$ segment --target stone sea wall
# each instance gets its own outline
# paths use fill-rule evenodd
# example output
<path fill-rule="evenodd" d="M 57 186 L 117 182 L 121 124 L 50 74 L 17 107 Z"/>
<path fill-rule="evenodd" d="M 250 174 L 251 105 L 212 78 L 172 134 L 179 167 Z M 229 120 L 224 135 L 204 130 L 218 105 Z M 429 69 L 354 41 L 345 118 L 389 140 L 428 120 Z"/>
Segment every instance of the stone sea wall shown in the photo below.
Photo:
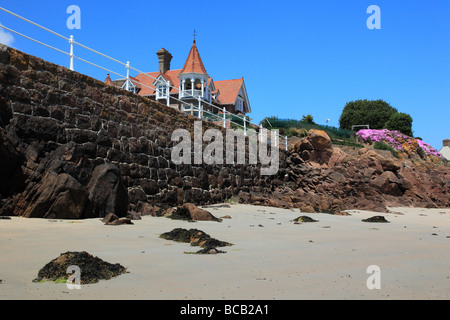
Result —
<path fill-rule="evenodd" d="M 18 215 L 27 215 L 27 209 L 37 196 L 31 194 L 44 179 L 50 162 L 54 165 L 55 160 L 64 162 L 57 174 L 65 173 L 72 177 L 82 186 L 87 187 L 95 167 L 107 163 L 115 165 L 120 171 L 120 178 L 128 194 L 129 210 L 142 209 L 145 203 L 174 205 L 189 202 L 200 204 L 217 203 L 228 199 L 242 191 L 259 191 L 270 185 L 270 179 L 260 178 L 258 165 L 175 165 L 171 160 L 171 151 L 174 144 L 171 140 L 172 131 L 183 127 L 193 133 L 195 118 L 151 100 L 137 95 L 8 47 L 2 46 L 0 50 L 0 121 L 2 136 L 9 146 L 16 160 L 9 163 L 7 172 L 3 174 L 2 181 L 8 190 L 1 190 L 4 211 Z M 208 122 L 202 122 L 203 130 L 220 127 Z"/>

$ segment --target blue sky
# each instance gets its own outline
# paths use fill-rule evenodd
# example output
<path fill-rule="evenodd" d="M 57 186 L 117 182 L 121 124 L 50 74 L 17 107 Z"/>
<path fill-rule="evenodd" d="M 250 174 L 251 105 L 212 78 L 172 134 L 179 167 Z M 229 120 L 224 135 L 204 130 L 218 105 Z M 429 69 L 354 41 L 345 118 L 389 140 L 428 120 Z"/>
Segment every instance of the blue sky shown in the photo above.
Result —
<path fill-rule="evenodd" d="M 373 0 L 268 1 L 264 0 L 192 1 L 150 1 L 58 0 L 3 0 L 0 6 L 28 18 L 65 36 L 74 35 L 76 41 L 124 62 L 129 60 L 134 67 L 145 72 L 156 71 L 158 67 L 156 52 L 163 47 L 173 53 L 172 69 L 181 69 L 192 44 L 193 30 L 197 30 L 197 45 L 208 73 L 216 80 L 234 79 L 244 77 L 252 109 L 250 116 L 256 124 L 266 116 L 297 119 L 311 113 L 317 123 L 338 126 L 338 119 L 346 103 L 359 99 L 383 99 L 399 110 L 412 115 L 414 136 L 419 136 L 439 150 L 442 146 L 442 140 L 450 136 L 450 0 L 421 1 Z M 27 24 L 0 11 L 0 23 L 10 28 L 66 51 L 70 49 L 67 42 Z M 11 46 L 23 51 L 68 67 L 68 57 L 15 35 Z M 124 75 L 124 68 L 103 58 L 99 58 L 80 48 L 76 48 L 75 54 Z M 369 30 L 365 24 L 370 15 L 365 12 L 370 5 L 377 5 L 381 10 L 381 30 Z M 78 5 L 81 10 L 81 30 L 69 30 L 66 23 L 71 14 L 66 13 L 69 5 Z M 75 60 L 75 70 L 103 80 L 107 73 Z M 0 39 L 9 40 L 2 31 Z"/>

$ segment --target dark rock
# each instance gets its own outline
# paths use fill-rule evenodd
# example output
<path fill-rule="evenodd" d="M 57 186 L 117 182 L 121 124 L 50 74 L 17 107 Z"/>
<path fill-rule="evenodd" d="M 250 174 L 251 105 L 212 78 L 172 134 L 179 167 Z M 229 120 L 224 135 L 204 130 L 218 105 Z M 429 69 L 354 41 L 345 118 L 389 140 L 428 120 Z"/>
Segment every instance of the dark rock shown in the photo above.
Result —
<path fill-rule="evenodd" d="M 112 213 L 107 213 L 109 214 L 105 214 L 107 215 L 102 219 L 100 220 L 104 223 L 107 224 L 119 219 L 120 218 L 116 215 Z"/>
<path fill-rule="evenodd" d="M 11 108 L 6 100 L 1 96 L 0 97 L 0 127 L 4 128 L 9 122 L 12 118 L 12 112 Z"/>
<path fill-rule="evenodd" d="M 132 212 L 128 212 L 128 214 L 126 218 L 130 219 L 131 220 L 141 220 L 142 218 L 140 213 L 139 212 L 131 211 Z"/>
<path fill-rule="evenodd" d="M 0 128 L 0 194 L 5 195 L 10 195 L 14 192 L 23 187 L 23 181 L 22 172 L 20 166 L 24 161 L 24 157 L 16 148 L 13 144 L 8 137 L 7 132 L 2 128 Z"/>
<path fill-rule="evenodd" d="M 129 225 L 133 225 L 133 223 L 130 218 L 120 218 L 115 220 L 114 220 L 110 222 L 106 223 L 106 225 L 123 225 L 125 224 Z"/>
<path fill-rule="evenodd" d="M 84 187 L 75 179 L 71 176 L 65 173 L 58 174 L 55 172 L 48 172 L 43 178 L 42 183 L 35 185 L 34 191 L 30 193 L 31 199 L 22 199 L 28 203 L 23 215 L 24 217 L 37 218 L 60 219 L 76 219 L 83 218 L 85 206 L 88 200 L 88 194 Z"/>
<path fill-rule="evenodd" d="M 115 165 L 107 163 L 96 167 L 87 186 L 87 190 L 89 194 L 89 203 L 86 212 L 86 217 L 104 217 L 108 213 L 113 213 L 120 217 L 126 217 L 128 210 L 128 193 L 122 182 L 119 169 Z"/>
<path fill-rule="evenodd" d="M 138 188 L 133 188 L 128 191 L 128 195 L 129 203 L 134 204 L 136 204 L 140 202 L 146 202 L 147 200 L 147 196 L 145 192 L 142 189 Z"/>

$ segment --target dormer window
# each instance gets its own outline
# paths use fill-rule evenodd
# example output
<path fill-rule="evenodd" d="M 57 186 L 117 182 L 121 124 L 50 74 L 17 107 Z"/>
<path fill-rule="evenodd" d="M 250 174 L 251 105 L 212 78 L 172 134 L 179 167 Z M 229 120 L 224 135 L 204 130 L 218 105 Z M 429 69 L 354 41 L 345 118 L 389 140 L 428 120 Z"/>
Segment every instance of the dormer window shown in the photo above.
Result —
<path fill-rule="evenodd" d="M 134 93 L 136 93 L 136 87 L 133 83 L 133 82 L 129 80 L 125 80 L 125 81 L 122 86 L 122 89 L 125 89 Z"/>
<path fill-rule="evenodd" d="M 236 101 L 235 107 L 235 111 L 239 111 L 243 113 L 244 112 L 243 103 L 243 99 L 240 97 L 238 97 Z"/>
<path fill-rule="evenodd" d="M 168 93 L 167 86 L 164 84 L 159 84 L 157 87 L 156 94 L 156 98 L 158 99 L 162 99 L 167 97 L 167 91 Z"/>

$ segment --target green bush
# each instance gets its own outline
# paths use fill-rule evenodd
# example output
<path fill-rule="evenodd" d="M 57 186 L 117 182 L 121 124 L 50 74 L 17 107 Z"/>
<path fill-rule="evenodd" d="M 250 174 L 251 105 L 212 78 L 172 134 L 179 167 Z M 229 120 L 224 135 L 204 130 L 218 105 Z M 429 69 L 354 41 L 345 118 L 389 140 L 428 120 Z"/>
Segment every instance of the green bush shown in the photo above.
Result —
<path fill-rule="evenodd" d="M 355 100 L 347 103 L 344 108 L 339 120 L 340 128 L 343 129 L 351 130 L 353 125 L 369 125 L 371 129 L 383 129 L 386 123 L 392 115 L 398 113 L 397 109 L 391 106 L 386 102 L 382 100 Z"/>
<path fill-rule="evenodd" d="M 412 137 L 413 136 L 412 127 L 413 118 L 408 114 L 402 113 L 397 113 L 392 115 L 391 116 L 385 125 L 385 129 L 398 131 L 410 137 Z"/>

